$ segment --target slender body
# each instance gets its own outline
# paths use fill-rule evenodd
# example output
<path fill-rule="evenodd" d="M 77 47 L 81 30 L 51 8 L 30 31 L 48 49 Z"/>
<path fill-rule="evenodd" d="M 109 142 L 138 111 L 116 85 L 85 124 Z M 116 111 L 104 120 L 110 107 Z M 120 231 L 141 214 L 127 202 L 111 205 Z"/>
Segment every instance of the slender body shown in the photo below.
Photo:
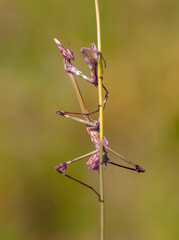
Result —
<path fill-rule="evenodd" d="M 57 39 L 53 39 L 59 48 L 62 54 L 64 61 L 64 67 L 66 72 L 71 79 L 77 95 L 82 111 L 82 113 L 69 112 L 57 110 L 56 113 L 61 116 L 80 122 L 86 125 L 87 131 L 95 147 L 95 150 L 91 152 L 70 161 L 62 163 L 54 168 L 61 174 L 89 188 L 96 194 L 97 194 L 101 202 L 100 195 L 94 188 L 87 184 L 65 173 L 66 168 L 70 164 L 78 161 L 90 156 L 89 160 L 87 162 L 88 168 L 92 170 L 99 170 L 99 157 L 100 143 L 99 128 L 100 128 L 98 120 L 92 120 L 91 115 L 99 111 L 97 110 L 91 113 L 88 112 L 79 88 L 74 75 L 80 76 L 92 84 L 97 87 L 98 86 L 97 67 L 97 60 L 99 55 L 102 56 L 101 52 L 98 52 L 94 43 L 93 43 L 91 48 L 82 48 L 81 51 L 89 67 L 92 78 L 90 78 L 85 75 L 74 66 L 71 62 L 74 58 L 73 54 L 70 50 L 66 50 Z M 103 168 L 106 168 L 106 164 L 110 164 L 124 168 L 135 171 L 139 173 L 142 172 L 146 172 L 143 168 L 132 162 L 128 160 L 124 157 L 113 150 L 109 147 L 107 139 L 103 136 Z M 109 161 L 108 154 L 107 150 L 111 152 L 117 156 L 124 161 L 133 166 L 132 168 Z M 103 103 L 103 107 L 105 107 L 109 93 L 103 84 L 103 88 L 106 92 L 105 97 Z M 70 115 L 83 115 L 83 119 L 76 117 Z M 91 56 L 86 52 L 91 52 L 93 56 Z"/>

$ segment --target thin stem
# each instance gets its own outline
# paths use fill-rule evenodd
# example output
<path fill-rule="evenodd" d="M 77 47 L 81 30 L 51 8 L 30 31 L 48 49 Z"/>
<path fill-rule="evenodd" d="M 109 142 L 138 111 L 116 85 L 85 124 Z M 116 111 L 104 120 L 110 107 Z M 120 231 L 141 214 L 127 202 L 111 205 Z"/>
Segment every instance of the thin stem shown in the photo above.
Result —
<path fill-rule="evenodd" d="M 104 240 L 105 238 L 105 231 L 104 204 L 104 186 L 103 167 L 103 131 L 104 133 L 103 126 L 103 98 L 102 75 L 102 61 L 101 56 L 100 59 L 98 61 L 98 71 L 97 69 L 98 75 L 98 82 L 99 106 L 99 110 L 100 130 L 100 157 L 99 172 L 100 192 L 100 196 L 102 201 L 100 203 L 100 224 L 101 240 Z M 98 51 L 102 52 L 101 51 L 101 31 L 100 18 L 99 5 L 98 0 L 95 0 L 96 19 L 97 29 L 97 33 Z"/>

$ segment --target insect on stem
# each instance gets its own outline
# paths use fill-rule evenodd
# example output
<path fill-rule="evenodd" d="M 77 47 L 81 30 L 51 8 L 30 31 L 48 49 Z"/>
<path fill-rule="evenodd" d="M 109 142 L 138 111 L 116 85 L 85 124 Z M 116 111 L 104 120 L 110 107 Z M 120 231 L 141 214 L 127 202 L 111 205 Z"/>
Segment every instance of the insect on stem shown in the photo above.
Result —
<path fill-rule="evenodd" d="M 139 172 L 144 172 L 145 170 L 136 164 L 128 160 L 121 155 L 116 152 L 109 147 L 107 139 L 103 135 L 103 110 L 106 104 L 107 100 L 109 94 L 106 88 L 103 84 L 101 59 L 102 54 L 97 49 L 94 43 L 93 43 L 91 48 L 82 48 L 81 51 L 91 71 L 91 78 L 89 82 L 96 87 L 97 85 L 99 89 L 99 102 L 98 109 L 92 112 L 88 112 L 88 111 L 77 82 L 74 75 L 81 76 L 86 79 L 85 75 L 74 66 L 71 62 L 74 58 L 73 54 L 70 50 L 66 50 L 56 38 L 55 41 L 61 52 L 63 57 L 65 71 L 70 78 L 74 87 L 80 106 L 82 110 L 82 113 L 71 112 L 58 110 L 57 109 L 56 114 L 82 123 L 86 125 L 87 131 L 95 147 L 95 150 L 89 153 L 82 156 L 58 165 L 55 169 L 61 174 L 85 186 L 90 189 L 98 196 L 101 203 L 104 207 L 103 176 L 101 173 L 106 167 L 108 163 L 117 166 L 131 170 Z M 66 169 L 69 164 L 73 163 L 90 156 L 87 163 L 89 169 L 99 171 L 100 175 L 100 183 L 101 181 L 100 194 L 91 186 L 65 173 Z M 132 168 L 115 163 L 114 163 L 109 160 L 107 150 L 111 152 L 135 168 Z M 99 119 L 97 120 L 92 119 L 91 115 L 99 111 Z M 83 119 L 70 115 L 76 115 L 74 114 L 83 116 Z M 87 51 L 92 52 L 92 57 L 87 52 Z M 105 96 L 103 100 L 103 90 L 105 91 Z"/>

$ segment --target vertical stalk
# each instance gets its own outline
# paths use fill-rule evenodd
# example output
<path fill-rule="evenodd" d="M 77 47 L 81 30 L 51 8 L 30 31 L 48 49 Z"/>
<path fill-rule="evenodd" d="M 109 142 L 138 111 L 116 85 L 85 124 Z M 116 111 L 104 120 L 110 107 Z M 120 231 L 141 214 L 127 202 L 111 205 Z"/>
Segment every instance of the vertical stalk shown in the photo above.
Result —
<path fill-rule="evenodd" d="M 99 105 L 99 109 L 100 129 L 100 156 L 99 173 L 100 193 L 101 198 L 100 207 L 100 224 L 101 240 L 104 240 L 105 238 L 105 231 L 104 204 L 104 186 L 103 167 L 103 131 L 104 126 L 103 121 L 103 96 L 102 79 L 103 81 L 102 74 L 102 61 L 101 57 L 98 61 L 98 70 L 97 68 L 98 76 L 98 85 Z M 97 29 L 97 35 L 98 51 L 102 52 L 101 47 L 101 29 L 100 20 L 99 5 L 98 0 L 95 0 L 96 19 Z"/>

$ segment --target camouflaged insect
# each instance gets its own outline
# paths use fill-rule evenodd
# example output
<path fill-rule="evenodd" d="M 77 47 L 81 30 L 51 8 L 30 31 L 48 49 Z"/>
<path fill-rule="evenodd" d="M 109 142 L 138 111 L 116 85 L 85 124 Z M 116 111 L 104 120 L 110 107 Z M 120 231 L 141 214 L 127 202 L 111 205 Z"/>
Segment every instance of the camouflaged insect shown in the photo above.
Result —
<path fill-rule="evenodd" d="M 87 184 L 65 173 L 67 166 L 80 160 L 90 156 L 89 160 L 87 162 L 88 168 L 92 170 L 99 170 L 100 155 L 99 150 L 100 152 L 100 146 L 99 121 L 94 120 L 89 116 L 99 110 L 89 113 L 88 112 L 85 105 L 86 112 L 83 109 L 83 113 L 77 113 L 57 110 L 56 113 L 61 116 L 72 119 L 76 121 L 84 123 L 86 126 L 87 131 L 90 136 L 91 140 L 95 146 L 95 150 L 91 152 L 70 161 L 62 163 L 54 168 L 61 174 L 91 189 L 94 193 L 98 195 L 101 202 L 100 195 L 94 188 Z M 91 48 L 81 48 L 81 52 L 90 69 L 90 73 L 92 78 L 89 78 L 76 68 L 71 62 L 74 58 L 73 51 L 72 53 L 69 49 L 65 49 L 57 39 L 54 40 L 61 52 L 63 57 L 65 72 L 71 76 L 70 74 L 79 76 L 83 78 L 92 84 L 97 87 L 98 86 L 97 69 L 97 62 L 99 57 L 102 57 L 102 55 L 96 48 L 94 43 L 91 44 Z M 107 163 L 117 166 L 138 172 L 138 173 L 146 171 L 143 168 L 136 164 L 130 161 L 110 148 L 109 147 L 107 139 L 103 135 L 103 167 L 105 170 Z M 124 161 L 133 166 L 134 167 L 129 167 L 111 162 L 107 155 L 107 150 L 111 152 L 117 156 Z M 108 96 L 108 92 L 102 83 L 103 88 L 106 92 L 105 97 L 103 101 L 103 107 L 104 109 Z M 71 116 L 68 114 L 74 114 L 83 115 L 83 119 Z M 77 83 L 75 80 L 77 95 L 80 95 L 80 91 L 78 87 Z M 91 52 L 92 56 L 89 55 L 88 52 Z"/>

